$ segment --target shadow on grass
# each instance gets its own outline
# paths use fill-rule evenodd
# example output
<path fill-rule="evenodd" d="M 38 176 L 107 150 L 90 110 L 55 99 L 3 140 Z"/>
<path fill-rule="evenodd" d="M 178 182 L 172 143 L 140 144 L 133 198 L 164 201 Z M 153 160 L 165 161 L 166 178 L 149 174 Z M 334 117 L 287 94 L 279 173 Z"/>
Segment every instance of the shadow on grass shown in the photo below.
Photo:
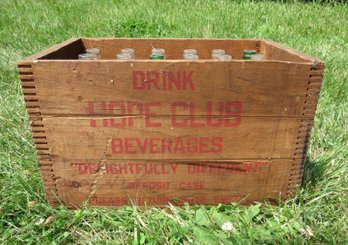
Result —
<path fill-rule="evenodd" d="M 305 188 L 311 188 L 315 187 L 318 182 L 324 179 L 324 175 L 327 163 L 326 160 L 317 161 L 313 161 L 312 159 L 307 158 L 304 164 L 304 170 L 302 183 L 302 187 Z"/>

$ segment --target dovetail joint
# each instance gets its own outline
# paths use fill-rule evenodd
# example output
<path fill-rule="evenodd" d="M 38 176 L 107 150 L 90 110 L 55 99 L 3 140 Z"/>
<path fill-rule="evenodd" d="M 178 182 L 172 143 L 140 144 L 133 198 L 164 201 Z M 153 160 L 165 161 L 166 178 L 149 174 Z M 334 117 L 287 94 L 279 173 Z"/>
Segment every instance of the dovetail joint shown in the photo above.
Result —
<path fill-rule="evenodd" d="M 46 193 L 47 198 L 49 202 L 53 205 L 57 204 L 58 190 L 56 182 L 56 176 L 55 176 L 52 163 L 50 159 L 50 150 L 46 139 L 45 132 L 45 128 L 42 119 L 39 101 L 36 91 L 36 87 L 33 73 L 31 64 L 19 64 L 18 67 L 19 77 L 21 81 L 22 90 L 24 95 L 24 99 L 30 122 L 31 130 L 32 128 L 33 141 L 36 150 L 42 177 L 45 183 Z"/>

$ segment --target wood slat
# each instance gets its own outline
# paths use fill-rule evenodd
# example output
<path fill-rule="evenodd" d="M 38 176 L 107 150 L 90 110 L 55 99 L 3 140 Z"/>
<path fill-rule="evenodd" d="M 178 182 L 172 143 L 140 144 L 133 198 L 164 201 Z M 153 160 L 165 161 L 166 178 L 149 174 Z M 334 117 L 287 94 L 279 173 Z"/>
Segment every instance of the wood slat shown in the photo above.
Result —
<path fill-rule="evenodd" d="M 154 117 L 150 120 L 159 127 L 146 127 L 146 121 L 142 116 L 133 120 L 133 127 L 119 128 L 103 126 L 103 119 L 89 118 L 64 117 L 62 118 L 44 118 L 45 130 L 48 144 L 52 146 L 52 154 L 64 157 L 84 157 L 89 158 L 105 156 L 109 159 L 220 159 L 247 158 L 292 158 L 298 137 L 298 129 L 301 119 L 249 117 L 242 118 L 239 127 L 201 127 L 197 128 L 187 127 L 173 127 L 171 118 L 165 117 Z M 195 117 L 196 123 L 205 123 L 205 117 Z M 120 122 L 123 118 L 109 118 L 116 123 Z M 192 154 L 187 151 L 189 144 L 193 145 Z M 91 121 L 95 120 L 96 127 L 91 127 Z M 188 117 L 183 117 L 179 120 L 188 120 Z M 166 146 L 171 140 L 170 149 Z M 117 149 L 119 143 L 123 148 Z M 197 139 L 199 138 L 200 146 L 198 146 Z M 305 132 L 299 137 L 305 137 Z M 130 144 L 127 148 L 124 144 Z"/>
<path fill-rule="evenodd" d="M 34 70 L 36 78 L 37 93 L 40 103 L 42 114 L 53 115 L 95 115 L 145 114 L 141 111 L 146 103 L 155 103 L 160 105 L 155 107 L 155 113 L 162 115 L 168 115 L 172 112 L 173 103 L 178 102 L 194 103 L 194 114 L 199 115 L 207 115 L 209 102 L 213 107 L 212 115 L 218 115 L 220 102 L 240 102 L 242 106 L 242 116 L 293 116 L 302 117 L 302 106 L 306 100 L 307 88 L 307 82 L 310 70 L 310 65 L 285 64 L 272 62 L 268 63 L 250 62 L 246 63 L 240 62 L 231 63 L 227 62 L 198 62 L 194 63 L 167 61 L 165 63 L 131 62 L 122 63 L 115 61 L 104 61 L 100 63 L 58 62 L 40 62 L 34 65 Z M 186 90 L 168 89 L 164 90 L 163 81 L 158 81 L 157 85 L 152 84 L 149 90 L 140 90 L 134 89 L 143 84 L 148 84 L 146 75 L 148 71 L 155 72 L 153 76 L 160 75 L 164 72 L 169 72 L 181 81 L 178 77 L 191 77 L 186 84 Z M 189 115 L 189 110 L 179 106 L 178 115 Z M 46 70 L 59 71 L 60 76 L 51 76 Z M 133 85 L 133 74 L 138 74 L 134 80 L 139 85 Z"/>
<path fill-rule="evenodd" d="M 242 161 L 196 163 L 184 162 L 171 163 L 160 161 L 154 162 L 148 161 L 144 162 L 140 161 L 133 162 L 129 161 L 109 161 L 103 162 L 105 173 L 95 172 L 99 165 L 99 159 L 91 160 L 74 160 L 65 159 L 54 166 L 55 175 L 61 177 L 56 183 L 59 191 L 59 195 L 66 204 L 79 205 L 90 198 L 90 204 L 100 206 L 119 206 L 130 202 L 129 197 L 140 205 L 146 202 L 151 205 L 164 206 L 168 201 L 178 204 L 184 204 L 182 202 L 215 204 L 225 202 L 239 201 L 245 197 L 244 203 L 256 200 L 263 200 L 277 197 L 278 193 L 286 191 L 287 186 L 282 184 L 287 180 L 292 160 L 276 160 L 272 161 L 264 160 Z M 133 168 L 134 173 L 129 172 Z"/>

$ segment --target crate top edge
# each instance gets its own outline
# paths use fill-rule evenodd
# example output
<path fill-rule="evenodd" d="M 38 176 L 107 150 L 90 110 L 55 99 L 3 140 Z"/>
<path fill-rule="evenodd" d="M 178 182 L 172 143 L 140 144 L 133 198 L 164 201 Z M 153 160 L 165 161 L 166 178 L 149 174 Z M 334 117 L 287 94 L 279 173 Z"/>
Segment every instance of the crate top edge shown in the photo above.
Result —
<path fill-rule="evenodd" d="M 296 61 L 292 61 L 272 60 L 270 61 L 276 61 L 282 63 L 291 63 L 306 64 L 310 63 L 319 68 L 324 67 L 325 63 L 321 60 L 317 58 L 300 52 L 294 49 L 288 47 L 282 44 L 275 42 L 271 40 L 263 39 L 249 39 L 217 38 L 111 38 L 106 38 L 80 37 L 74 37 L 62 42 L 55 45 L 49 48 L 24 58 L 18 61 L 17 64 L 18 66 L 25 65 L 31 65 L 35 61 L 41 58 L 66 46 L 76 42 L 80 42 L 86 40 L 148 40 L 193 40 L 202 41 L 206 40 L 215 41 L 233 40 L 242 41 L 253 41 L 262 43 L 276 47 L 285 50 L 290 53 L 294 55 L 298 56 L 304 60 L 303 62 Z M 174 61 L 178 62 L 180 60 L 168 60 L 164 61 L 159 61 L 162 62 Z M 139 60 L 143 62 L 150 60 Z M 66 59 L 60 59 L 65 61 L 69 61 Z M 242 60 L 232 60 L 235 61 L 244 61 Z M 59 59 L 55 60 L 59 62 Z M 201 60 L 204 61 L 209 61 L 207 60 Z M 45 60 L 44 58 L 40 60 Z"/>
<path fill-rule="evenodd" d="M 209 59 L 191 60 L 176 59 L 158 60 L 144 60 L 140 59 L 136 60 L 118 60 L 114 59 L 94 60 L 57 59 L 52 60 L 46 59 L 37 59 L 33 60 L 27 60 L 23 63 L 18 63 L 18 65 L 28 65 L 40 63 L 89 63 L 93 64 L 98 63 L 125 63 L 134 64 L 139 63 L 158 64 L 165 63 L 169 64 L 188 63 L 202 64 L 225 63 L 253 63 L 266 64 L 264 63 L 273 64 L 293 64 L 302 65 L 313 66 L 314 62 L 295 62 L 291 61 L 271 60 L 266 60 L 260 61 L 254 60 L 250 60 L 234 59 L 230 61 L 213 60 Z"/>

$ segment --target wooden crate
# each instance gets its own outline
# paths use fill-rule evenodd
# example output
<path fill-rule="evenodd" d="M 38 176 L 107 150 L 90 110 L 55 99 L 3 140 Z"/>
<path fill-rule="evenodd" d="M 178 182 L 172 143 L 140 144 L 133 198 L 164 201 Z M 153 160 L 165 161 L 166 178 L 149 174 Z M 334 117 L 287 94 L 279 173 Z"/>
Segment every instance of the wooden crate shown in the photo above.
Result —
<path fill-rule="evenodd" d="M 70 207 L 77 207 L 86 202 L 93 206 L 117 206 L 131 203 L 163 206 L 169 202 L 179 205 L 187 202 L 191 204 L 214 204 L 240 201 L 244 203 L 267 200 L 271 201 L 287 197 L 301 181 L 305 154 L 314 117 L 324 69 L 324 62 L 270 41 L 259 40 L 207 39 L 87 39 L 72 39 L 18 62 L 18 69 L 35 145 L 48 200 L 54 206 L 60 201 Z M 78 61 L 77 55 L 92 47 L 100 48 L 102 60 Z M 243 49 L 255 49 L 264 54 L 268 60 L 262 61 L 241 60 Z M 120 48 L 134 47 L 137 60 L 121 61 L 114 59 Z M 217 61 L 209 59 L 213 48 L 221 48 L 234 57 L 234 61 Z M 148 59 L 152 46 L 166 49 L 167 60 L 153 61 Z M 196 61 L 182 61 L 182 51 L 187 48 L 196 48 L 201 59 Z"/>

